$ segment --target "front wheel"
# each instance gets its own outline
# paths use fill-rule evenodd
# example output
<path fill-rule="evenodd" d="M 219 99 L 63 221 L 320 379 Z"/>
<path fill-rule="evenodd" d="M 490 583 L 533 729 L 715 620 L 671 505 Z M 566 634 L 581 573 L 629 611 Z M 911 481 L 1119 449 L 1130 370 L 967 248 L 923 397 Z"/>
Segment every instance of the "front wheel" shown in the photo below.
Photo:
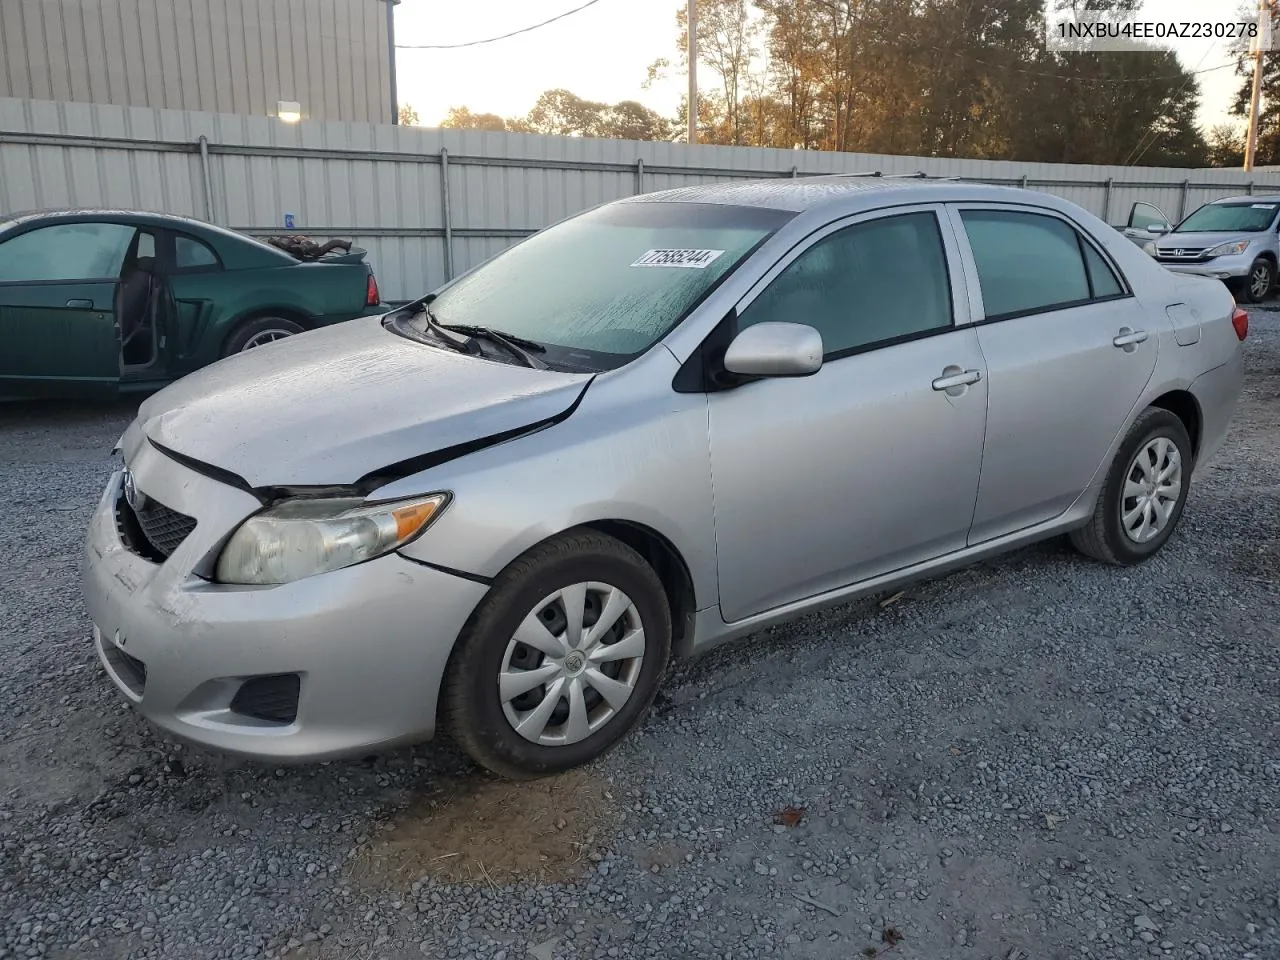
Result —
<path fill-rule="evenodd" d="M 1119 565 L 1134 565 L 1151 557 L 1167 542 L 1180 519 L 1189 491 L 1193 458 L 1191 441 L 1183 422 L 1168 410 L 1150 407 L 1138 417 L 1118 450 L 1089 524 L 1071 533 L 1071 543 L 1084 554 L 1102 562 Z"/>
<path fill-rule="evenodd" d="M 443 698 L 445 720 L 455 740 L 480 765 L 507 779 L 529 779 L 569 770 L 603 755 L 639 724 L 653 701 L 671 653 L 671 612 L 660 580 L 641 556 L 626 545 L 595 531 L 583 530 L 559 536 L 531 550 L 502 573 L 462 634 L 449 663 Z"/>
<path fill-rule="evenodd" d="M 1256 303 L 1265 300 L 1271 293 L 1275 280 L 1276 272 L 1275 267 L 1269 259 L 1259 257 L 1251 265 L 1249 273 L 1240 284 L 1241 301 L 1248 303 Z"/>

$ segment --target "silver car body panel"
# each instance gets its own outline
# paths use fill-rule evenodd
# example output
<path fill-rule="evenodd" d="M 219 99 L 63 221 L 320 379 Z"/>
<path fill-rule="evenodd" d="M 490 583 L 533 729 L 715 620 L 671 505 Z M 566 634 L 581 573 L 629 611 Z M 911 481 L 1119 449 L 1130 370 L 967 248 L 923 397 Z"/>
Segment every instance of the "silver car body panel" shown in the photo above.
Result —
<path fill-rule="evenodd" d="M 138 415 L 145 435 L 166 449 L 240 476 L 252 486 L 316 486 L 353 484 L 372 470 L 550 419 L 571 408 L 591 375 L 550 372 L 476 361 L 466 356 L 409 341 L 383 328 L 381 317 L 369 317 L 287 338 L 271 351 L 249 351 L 192 373 L 142 404 Z"/>
<path fill-rule="evenodd" d="M 113 532 L 111 488 L 95 514 L 86 553 L 89 609 L 109 643 L 116 629 L 165 665 L 198 648 L 221 678 L 259 672 L 247 651 L 257 649 L 265 669 L 317 670 L 327 685 L 342 675 L 377 705 L 361 705 L 355 693 L 324 687 L 336 708 L 360 718 L 359 730 L 337 730 L 332 712 L 306 699 L 293 742 L 282 733 L 241 735 L 213 700 L 200 702 L 214 728 L 193 726 L 173 691 L 139 707 L 178 734 L 254 755 L 315 757 L 431 735 L 436 694 L 455 638 L 494 578 L 529 548 L 575 525 L 628 525 L 661 539 L 679 556 L 693 589 L 694 612 L 677 649 L 690 653 L 806 612 L 937 573 L 1079 525 L 1089 518 L 1116 449 L 1137 413 L 1173 390 L 1191 394 L 1201 413 L 1199 463 L 1221 446 L 1242 382 L 1240 345 L 1229 320 L 1235 303 L 1220 282 L 1172 276 L 1111 227 L 1065 200 L 1016 189 L 943 182 L 835 178 L 685 188 L 621 201 L 767 205 L 798 212 L 652 349 L 622 367 L 593 376 L 553 373 L 462 356 L 389 336 L 374 319 L 307 334 L 205 369 L 152 397 L 121 443 L 139 488 L 198 519 L 195 534 L 158 567 L 123 551 Z M 955 327 L 940 333 L 830 360 L 813 376 L 759 380 L 722 392 L 680 392 L 672 386 L 677 374 L 727 314 L 748 304 L 791 259 L 839 225 L 922 208 L 939 216 L 949 265 Z M 263 498 L 217 478 L 223 470 L 256 487 L 321 486 L 383 476 L 366 494 L 371 502 L 448 491 L 452 501 L 424 534 L 389 557 L 278 587 L 236 588 L 200 579 L 222 543 Z M 966 204 L 1031 210 L 1064 218 L 1083 231 L 1124 275 L 1132 296 L 1009 320 L 986 321 L 980 285 L 957 210 Z M 938 389 L 932 382 L 952 368 L 981 374 L 960 387 Z M 380 612 L 376 637 L 355 608 L 365 592 Z M 1125 330 L 1147 334 L 1139 343 L 1115 345 Z M 178 464 L 155 444 L 191 459 Z M 308 651 L 292 662 L 280 650 Z"/>

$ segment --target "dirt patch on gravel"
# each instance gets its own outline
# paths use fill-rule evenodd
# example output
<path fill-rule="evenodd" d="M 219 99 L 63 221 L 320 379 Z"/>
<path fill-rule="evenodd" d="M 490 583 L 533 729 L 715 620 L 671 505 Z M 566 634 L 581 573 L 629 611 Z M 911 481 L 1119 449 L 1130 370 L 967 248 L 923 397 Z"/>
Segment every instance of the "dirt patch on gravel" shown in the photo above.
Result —
<path fill-rule="evenodd" d="M 533 782 L 511 783 L 475 776 L 437 783 L 423 793 L 357 854 L 351 877 L 360 885 L 383 888 L 408 888 L 415 880 L 430 876 L 449 883 L 498 886 L 515 881 L 538 883 L 565 882 L 585 873 L 590 853 L 602 839 L 610 836 L 620 815 L 608 780 L 588 768 Z"/>
<path fill-rule="evenodd" d="M 1280 540 L 1265 540 L 1254 544 L 1242 544 L 1232 562 L 1233 568 L 1240 574 L 1265 582 L 1273 582 L 1277 572 L 1280 568 Z"/>

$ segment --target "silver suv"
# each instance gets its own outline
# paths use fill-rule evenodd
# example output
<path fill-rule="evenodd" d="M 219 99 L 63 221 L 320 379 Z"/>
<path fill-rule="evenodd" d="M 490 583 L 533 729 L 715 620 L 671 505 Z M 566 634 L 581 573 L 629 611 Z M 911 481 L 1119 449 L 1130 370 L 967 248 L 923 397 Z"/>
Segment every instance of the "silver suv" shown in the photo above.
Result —
<path fill-rule="evenodd" d="M 1242 302 L 1260 302 L 1271 294 L 1275 284 L 1280 253 L 1277 218 L 1280 213 L 1280 196 L 1235 196 L 1216 200 L 1201 206 L 1175 227 L 1170 228 L 1168 220 L 1158 208 L 1148 203 L 1135 203 L 1123 233 L 1171 271 L 1217 278 L 1224 281 Z"/>

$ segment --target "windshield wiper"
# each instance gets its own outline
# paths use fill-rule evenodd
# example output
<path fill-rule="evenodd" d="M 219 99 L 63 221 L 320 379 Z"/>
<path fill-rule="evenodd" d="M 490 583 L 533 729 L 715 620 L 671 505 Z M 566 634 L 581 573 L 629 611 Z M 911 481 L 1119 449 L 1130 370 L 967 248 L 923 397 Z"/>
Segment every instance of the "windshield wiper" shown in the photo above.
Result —
<path fill-rule="evenodd" d="M 548 364 L 532 355 L 532 351 L 541 353 L 546 351 L 545 345 L 511 334 L 505 333 L 485 326 L 462 324 L 437 324 L 438 328 L 489 340 L 501 345 L 512 355 L 518 358 L 525 366 L 536 369 L 548 369 Z"/>
<path fill-rule="evenodd" d="M 424 316 L 426 328 L 447 346 L 459 352 L 471 355 L 478 355 L 480 351 L 474 340 L 468 337 L 460 337 L 440 323 L 430 309 L 429 305 L 436 298 L 436 294 L 432 293 L 408 304 L 403 309 L 409 310 L 411 315 L 421 312 Z"/>

